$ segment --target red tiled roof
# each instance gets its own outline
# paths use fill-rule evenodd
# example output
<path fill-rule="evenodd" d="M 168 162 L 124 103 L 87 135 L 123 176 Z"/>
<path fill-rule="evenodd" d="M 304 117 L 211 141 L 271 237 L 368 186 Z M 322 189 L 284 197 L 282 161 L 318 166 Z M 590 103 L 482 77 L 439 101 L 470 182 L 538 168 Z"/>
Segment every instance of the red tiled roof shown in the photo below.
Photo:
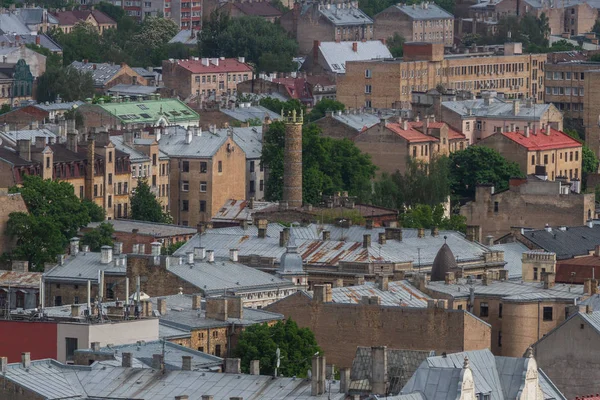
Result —
<path fill-rule="evenodd" d="M 116 24 L 116 22 L 104 13 L 98 10 L 88 11 L 90 10 L 75 10 L 71 11 L 64 11 L 56 12 L 53 14 L 58 20 L 60 25 L 74 25 L 80 22 L 85 21 L 91 13 L 99 24 Z"/>
<path fill-rule="evenodd" d="M 277 78 L 272 81 L 285 86 L 289 96 L 293 99 L 297 99 L 302 100 L 311 97 L 309 91 L 307 90 L 306 79 L 302 78 Z"/>
<path fill-rule="evenodd" d="M 597 393 L 597 394 L 594 395 L 594 394 L 583 396 L 576 397 L 575 400 L 600 400 L 600 394 Z"/>
<path fill-rule="evenodd" d="M 269 2 L 263 1 L 258 2 L 253 2 L 233 3 L 233 5 L 245 14 L 250 16 L 271 17 L 278 17 L 282 15 L 282 12 L 273 6 Z"/>
<path fill-rule="evenodd" d="M 550 128 L 549 128 L 549 134 L 542 129 L 537 130 L 535 134 L 533 132 L 529 134 L 529 137 L 525 137 L 524 133 L 520 132 L 504 132 L 501 134 L 531 151 L 545 150 L 580 147 L 583 145 L 582 144 L 564 133 L 560 131 Z"/>
<path fill-rule="evenodd" d="M 192 73 L 208 73 L 251 72 L 252 70 L 250 66 L 245 63 L 240 62 L 238 59 L 232 58 L 219 59 L 215 58 L 202 58 L 197 60 L 190 59 L 184 60 L 177 60 L 178 65 L 186 69 Z M 206 62 L 209 65 L 205 65 Z"/>
<path fill-rule="evenodd" d="M 402 137 L 409 142 L 413 143 L 428 142 L 436 142 L 440 141 L 435 137 L 426 135 L 416 129 L 415 128 L 423 124 L 422 123 L 416 122 L 408 122 L 406 131 L 403 129 L 403 125 L 399 123 L 387 123 L 386 127 L 397 134 Z"/>
<path fill-rule="evenodd" d="M 466 139 L 465 135 L 455 130 L 443 122 L 430 122 L 428 127 L 435 129 L 439 129 L 443 127 L 444 126 L 448 126 L 448 139 L 451 140 L 462 139 Z M 423 125 L 423 121 L 419 121 L 421 122 L 413 122 L 411 123 L 414 128 L 421 128 Z"/>

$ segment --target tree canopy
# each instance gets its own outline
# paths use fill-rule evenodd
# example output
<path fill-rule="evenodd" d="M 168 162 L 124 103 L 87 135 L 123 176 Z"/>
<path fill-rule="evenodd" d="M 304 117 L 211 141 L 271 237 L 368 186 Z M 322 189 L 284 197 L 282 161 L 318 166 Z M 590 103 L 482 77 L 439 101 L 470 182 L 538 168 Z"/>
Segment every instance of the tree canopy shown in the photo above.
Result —
<path fill-rule="evenodd" d="M 10 213 L 7 225 L 7 235 L 16 240 L 16 248 L 9 254 L 5 254 L 7 258 L 26 260 L 30 262 L 34 269 L 42 270 L 44 262 L 55 261 L 56 256 L 62 252 L 70 239 L 75 236 L 80 228 L 86 226 L 91 220 L 88 209 L 74 193 L 73 186 L 68 182 L 44 180 L 40 177 L 25 175 L 22 187 L 14 187 L 9 190 L 14 193 L 20 192 L 30 214 L 20 212 Z"/>
<path fill-rule="evenodd" d="M 402 57 L 403 55 L 403 46 L 405 42 L 406 41 L 404 37 L 400 35 L 396 32 L 393 36 L 387 39 L 387 46 L 393 57 Z"/>
<path fill-rule="evenodd" d="M 568 135 L 574 139 L 582 143 L 582 178 L 581 182 L 582 186 L 582 190 L 585 190 L 587 186 L 587 178 L 589 174 L 593 174 L 598 173 L 599 161 L 595 154 L 584 141 L 584 135 L 578 131 L 573 129 L 564 129 L 564 133 Z"/>
<path fill-rule="evenodd" d="M 140 178 L 132 196 L 130 200 L 131 204 L 131 217 L 133 220 L 137 220 L 162 223 L 171 223 L 172 221 L 171 216 L 163 211 L 160 203 L 156 197 L 152 192 L 150 187 L 145 179 Z"/>
<path fill-rule="evenodd" d="M 358 196 L 359 200 L 366 200 L 370 197 L 371 185 L 370 180 L 374 177 L 376 168 L 372 163 L 369 156 L 363 153 L 348 139 L 340 140 L 321 136 L 321 131 L 319 127 L 313 124 L 303 126 L 303 199 L 306 203 L 315 204 L 321 202 L 322 194 L 332 194 L 338 191 L 348 191 L 350 195 Z M 272 123 L 265 135 L 263 146 L 262 162 L 269 170 L 265 196 L 269 201 L 276 201 L 282 199 L 283 187 L 283 174 L 285 139 L 285 125 L 278 121 Z"/>
<path fill-rule="evenodd" d="M 91 251 L 97 252 L 101 250 L 101 247 L 106 245 L 111 247 L 113 244 L 113 240 L 112 236 L 114 233 L 114 228 L 112 224 L 104 222 L 97 227 L 90 231 L 85 233 L 82 239 L 82 244 L 89 246 Z"/>
<path fill-rule="evenodd" d="M 317 120 L 324 117 L 328 111 L 343 111 L 345 108 L 344 104 L 338 101 L 329 99 L 323 99 L 318 102 L 306 116 L 306 120 L 309 122 Z"/>
<path fill-rule="evenodd" d="M 257 324 L 249 326 L 241 333 L 235 350 L 236 356 L 240 358 L 242 371 L 248 373 L 251 360 L 260 360 L 260 375 L 273 375 L 276 365 L 276 349 L 280 348 L 280 366 L 278 370 L 278 375 L 287 377 L 296 376 L 302 378 L 307 376 L 307 372 L 310 368 L 312 356 L 321 351 L 317 344 L 314 334 L 307 328 L 300 328 L 292 319 L 288 319 L 284 322 L 279 321 L 272 326 L 265 324 Z"/>
<path fill-rule="evenodd" d="M 444 209 L 442 204 L 438 204 L 433 207 L 429 206 L 430 205 L 419 204 L 403 213 L 400 218 L 403 227 L 410 228 L 421 228 L 430 229 L 437 226 L 439 229 L 460 231 L 465 233 L 466 229 L 466 218 L 457 214 L 451 214 L 449 218 L 444 216 Z"/>
<path fill-rule="evenodd" d="M 61 67 L 49 69 L 39 77 L 37 88 L 37 99 L 41 102 L 48 101 L 53 102 L 59 97 L 65 101 L 70 101 L 81 100 L 93 97 L 94 93 L 94 81 L 90 73 L 77 70 L 71 67 Z"/>
<path fill-rule="evenodd" d="M 198 39 L 199 54 L 203 57 L 245 57 L 246 61 L 255 64 L 257 72 L 288 72 L 296 69 L 293 59 L 297 53 L 298 45 L 294 40 L 289 38 L 287 34 L 281 26 L 267 21 L 261 17 L 247 16 L 232 19 L 226 14 L 218 11 L 214 11 L 204 25 Z"/>
<path fill-rule="evenodd" d="M 486 183 L 493 184 L 497 192 L 508 188 L 509 179 L 512 177 L 522 177 L 523 175 L 517 163 L 508 161 L 504 158 L 495 150 L 491 148 L 483 146 L 470 146 L 463 150 L 455 152 L 450 155 L 450 186 L 453 194 L 460 198 L 473 198 L 477 184 Z"/>

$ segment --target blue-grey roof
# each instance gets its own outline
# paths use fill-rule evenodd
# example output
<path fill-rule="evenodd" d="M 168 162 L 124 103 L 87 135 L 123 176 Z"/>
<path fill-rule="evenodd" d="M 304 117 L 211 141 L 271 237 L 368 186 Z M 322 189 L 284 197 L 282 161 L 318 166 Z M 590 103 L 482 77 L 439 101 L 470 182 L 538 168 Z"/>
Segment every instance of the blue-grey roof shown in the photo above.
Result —
<path fill-rule="evenodd" d="M 342 26 L 353 25 L 358 25 L 373 24 L 373 20 L 367 16 L 364 12 L 357 8 L 350 7 L 348 8 L 341 8 L 342 6 L 346 6 L 347 3 L 330 4 L 330 8 L 324 5 L 320 8 L 319 12 L 333 24 Z"/>
<path fill-rule="evenodd" d="M 62 47 L 48 36 L 45 34 L 38 34 L 34 33 L 28 34 L 12 34 L 6 33 L 0 35 L 0 42 L 6 42 L 8 47 L 8 43 L 12 43 L 18 46 L 20 43 L 27 44 L 36 44 L 36 38 L 39 37 L 40 41 L 39 46 L 46 48 L 52 52 L 62 52 Z M 0 25 L 0 31 L 3 29 Z M 16 36 L 18 35 L 18 41 Z"/>
<path fill-rule="evenodd" d="M 116 232 L 121 232 L 130 233 L 135 229 L 137 230 L 139 235 L 145 235 L 157 237 L 164 237 L 184 235 L 191 235 L 198 231 L 193 228 L 178 225 L 157 223 L 142 221 L 119 219 L 114 219 L 101 222 L 93 222 L 88 225 L 88 228 L 93 228 L 97 227 L 102 223 L 107 223 L 111 224 Z"/>
<path fill-rule="evenodd" d="M 513 100 L 506 100 L 494 97 L 489 106 L 485 105 L 484 99 L 480 99 L 457 101 L 448 101 L 442 102 L 442 107 L 458 114 L 462 117 L 498 118 L 520 120 L 538 120 L 553 106 L 550 104 L 540 104 L 534 103 L 529 108 L 525 102 L 521 102 L 519 106 L 519 112 L 515 115 L 513 108 Z"/>
<path fill-rule="evenodd" d="M 29 7 L 25 8 L 19 8 L 13 11 L 19 18 L 23 23 L 35 25 L 44 22 L 44 17 L 47 17 L 48 24 L 58 24 L 58 21 L 55 16 L 50 13 L 45 9 L 40 7 Z"/>
<path fill-rule="evenodd" d="M 196 32 L 198 31 L 192 31 L 184 29 L 180 31 L 167 43 L 171 44 L 176 43 L 181 43 L 187 45 L 197 45 L 197 41 Z"/>
<path fill-rule="evenodd" d="M 262 106 L 254 106 L 244 103 L 244 106 L 236 107 L 232 109 L 224 108 L 220 109 L 220 111 L 228 116 L 241 122 L 245 122 L 249 120 L 257 119 L 262 122 L 267 115 L 271 120 L 279 120 L 281 116 Z"/>
<path fill-rule="evenodd" d="M 319 51 L 327 64 L 330 71 L 341 74 L 345 73 L 345 66 L 348 61 L 359 61 L 386 58 L 392 58 L 392 55 L 386 45 L 377 39 L 373 41 L 359 42 L 346 41 L 336 42 L 321 42 L 319 46 Z M 356 51 L 352 48 L 356 44 Z"/>
<path fill-rule="evenodd" d="M 129 145 L 125 144 L 123 140 L 123 136 L 111 136 L 110 140 L 114 145 L 116 149 L 125 153 L 129 155 L 130 160 L 132 163 L 148 161 L 150 158 L 148 155 L 140 151 Z"/>
<path fill-rule="evenodd" d="M 159 320 L 159 338 L 168 340 L 176 338 L 188 337 L 192 336 L 190 330 L 188 329 L 179 328 L 162 324 L 161 325 Z"/>
<path fill-rule="evenodd" d="M 512 242 L 510 243 L 497 244 L 490 247 L 490 249 L 504 252 L 504 259 L 506 262 L 505 269 L 508 270 L 508 279 L 522 279 L 522 254 L 530 250 L 523 244 L 519 242 Z"/>
<path fill-rule="evenodd" d="M 417 4 L 409 5 L 405 3 L 401 3 L 391 6 L 405 14 L 410 18 L 414 20 L 447 19 L 453 19 L 454 16 L 432 2 L 424 2 Z M 387 12 L 387 9 L 380 12 L 383 13 Z M 374 18 L 377 19 L 377 14 Z"/>
<path fill-rule="evenodd" d="M 546 251 L 556 253 L 557 260 L 568 259 L 578 256 L 589 255 L 589 253 L 595 249 L 595 246 L 600 244 L 600 225 L 594 225 L 591 228 L 586 225 L 585 226 L 569 227 L 564 230 L 560 229 L 553 229 L 549 232 L 544 229 L 538 230 L 526 231 L 522 234 L 525 238 Z"/>
<path fill-rule="evenodd" d="M 369 128 L 379 123 L 380 123 L 380 118 L 378 115 L 370 113 L 362 113 L 340 112 L 334 112 L 331 117 L 349 127 L 357 131 L 357 133 L 361 131 L 365 128 Z"/>
<path fill-rule="evenodd" d="M 590 313 L 582 312 L 581 311 L 578 315 L 591 325 L 596 331 L 600 332 L 600 311 L 594 311 Z"/>
<path fill-rule="evenodd" d="M 96 87 L 102 87 L 112 79 L 122 68 L 120 64 L 99 63 L 83 62 L 77 61 L 73 61 L 70 66 L 78 70 L 83 72 L 87 72 L 91 73 Z"/>
<path fill-rule="evenodd" d="M 182 365 L 182 356 L 191 356 L 192 370 L 207 370 L 208 368 L 221 366 L 223 363 L 223 359 L 203 352 L 197 351 L 171 342 L 161 340 L 145 342 L 103 347 L 97 351 L 90 349 L 77 350 L 77 352 L 122 356 L 123 353 L 132 353 L 133 357 L 145 365 L 151 367 L 154 354 L 164 354 L 164 362 L 166 370 L 180 370 Z"/>
<path fill-rule="evenodd" d="M 481 280 L 476 280 L 458 279 L 457 283 L 453 284 L 445 284 L 445 282 L 428 282 L 427 287 L 431 290 L 453 296 L 455 298 L 469 298 L 470 287 L 474 289 L 476 295 L 497 296 L 503 300 L 503 302 L 512 301 L 522 302 L 543 300 L 574 301 L 583 297 L 583 285 L 556 284 L 553 288 L 547 289 L 543 289 L 543 283 L 537 282 L 524 282 L 511 280 L 505 281 L 491 281 L 485 286 Z"/>
<path fill-rule="evenodd" d="M 17 142 L 17 140 L 27 139 L 34 143 L 36 137 L 47 137 L 46 144 L 48 144 L 48 138 L 52 138 L 56 142 L 58 136 L 53 132 L 48 129 L 44 128 L 37 128 L 39 129 L 34 129 L 11 131 L 0 131 L 0 138 L 4 144 L 8 143 L 14 146 Z"/>
<path fill-rule="evenodd" d="M 206 314 L 205 310 L 193 310 L 189 309 L 178 311 L 168 312 L 166 316 L 160 318 L 160 324 L 178 328 L 191 330 L 196 329 L 213 328 L 233 325 L 238 326 L 245 326 L 263 323 L 278 320 L 283 320 L 284 316 L 281 314 L 270 312 L 260 309 L 244 308 L 242 318 L 229 318 L 225 321 L 206 318 Z"/>
<path fill-rule="evenodd" d="M 545 7 L 552 8 L 560 8 L 571 7 L 575 5 L 588 3 L 592 8 L 600 8 L 600 1 L 596 0 L 571 0 L 568 2 L 564 2 L 553 0 L 524 0 L 527 4 L 534 8 L 541 8 Z"/>
<path fill-rule="evenodd" d="M 70 255 L 66 257 L 63 265 L 58 264 L 49 271 L 44 273 L 44 279 L 53 281 L 57 280 L 78 281 L 84 282 L 89 280 L 97 283 L 99 270 L 114 275 L 126 275 L 126 266 L 117 266 L 115 262 L 115 256 L 113 256 L 113 261 L 107 264 L 101 263 L 101 253 L 79 251 L 76 255 Z"/>
<path fill-rule="evenodd" d="M 278 204 L 273 202 L 255 201 L 252 209 L 249 208 L 249 202 L 245 200 L 228 199 L 222 207 L 217 212 L 212 219 L 213 222 L 229 222 L 238 223 L 245 220 L 251 223 L 253 220 L 254 213 L 270 206 L 275 206 Z M 248 153 L 244 149 L 249 159 Z M 239 142 L 236 142 L 239 146 Z"/>
<path fill-rule="evenodd" d="M 227 129 L 220 129 L 213 133 L 205 131 L 198 135 L 193 134 L 191 143 L 187 144 L 186 141 L 187 130 L 179 126 L 169 126 L 166 133 L 162 135 L 159 144 L 160 150 L 172 157 L 199 158 L 210 158 L 223 146 L 227 139 Z"/>
<path fill-rule="evenodd" d="M 19 364 L 9 364 L 4 379 L 18 385 L 42 398 L 49 400 L 69 399 L 78 400 L 97 398 L 160 400 L 173 399 L 180 395 L 188 395 L 190 400 L 201 400 L 202 395 L 213 395 L 215 400 L 228 400 L 236 395 L 246 400 L 278 400 L 282 399 L 299 400 L 321 399 L 342 400 L 347 396 L 339 391 L 339 381 L 331 381 L 331 391 L 318 396 L 311 396 L 311 382 L 305 379 L 289 378 L 274 378 L 270 376 L 218 373 L 211 373 L 195 371 L 168 370 L 164 372 L 146 368 L 126 368 L 96 363 L 91 366 L 68 366 L 52 360 L 31 361 L 31 366 L 26 370 Z"/>
<path fill-rule="evenodd" d="M 262 126 L 255 126 L 253 127 L 233 128 L 232 133 L 233 133 L 232 137 L 234 141 L 245 153 L 247 159 L 259 159 L 262 154 Z"/>
<path fill-rule="evenodd" d="M 579 304 L 583 306 L 587 306 L 587 305 L 591 306 L 592 310 L 596 311 L 600 311 L 600 294 L 594 294 L 579 303 Z"/>
<path fill-rule="evenodd" d="M 63 102 L 43 103 L 39 103 L 34 106 L 38 108 L 47 111 L 55 111 L 70 110 L 85 104 L 83 101 L 73 101 L 71 102 Z"/>
<path fill-rule="evenodd" d="M 158 87 L 154 86 L 133 85 L 123 84 L 118 84 L 108 89 L 108 93 L 116 95 L 135 95 L 144 96 L 152 94 L 158 92 Z"/>
<path fill-rule="evenodd" d="M 0 32 L 7 34 L 12 34 L 25 35 L 35 33 L 35 31 L 32 31 L 18 16 L 13 13 L 2 13 L 0 16 Z"/>
<path fill-rule="evenodd" d="M 133 70 L 141 76 L 152 79 L 153 78 L 157 78 L 159 74 L 156 72 L 147 68 L 139 67 L 132 67 L 131 69 Z"/>

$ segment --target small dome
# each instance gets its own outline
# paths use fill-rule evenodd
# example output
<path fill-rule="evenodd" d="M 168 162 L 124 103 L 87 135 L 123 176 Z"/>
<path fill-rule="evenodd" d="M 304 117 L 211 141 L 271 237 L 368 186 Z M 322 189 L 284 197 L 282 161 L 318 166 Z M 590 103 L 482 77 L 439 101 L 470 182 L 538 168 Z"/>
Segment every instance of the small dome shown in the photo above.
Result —
<path fill-rule="evenodd" d="M 457 269 L 457 263 L 455 258 L 449 246 L 445 242 L 439 250 L 435 258 L 432 266 L 431 275 L 431 281 L 445 281 L 446 273 L 451 271 Z"/>
<path fill-rule="evenodd" d="M 298 253 L 296 244 L 295 243 L 292 232 L 290 230 L 290 237 L 288 241 L 286 252 L 282 256 L 280 260 L 280 265 L 278 271 L 279 274 L 299 274 L 304 273 L 302 264 L 303 262 L 300 254 Z"/>

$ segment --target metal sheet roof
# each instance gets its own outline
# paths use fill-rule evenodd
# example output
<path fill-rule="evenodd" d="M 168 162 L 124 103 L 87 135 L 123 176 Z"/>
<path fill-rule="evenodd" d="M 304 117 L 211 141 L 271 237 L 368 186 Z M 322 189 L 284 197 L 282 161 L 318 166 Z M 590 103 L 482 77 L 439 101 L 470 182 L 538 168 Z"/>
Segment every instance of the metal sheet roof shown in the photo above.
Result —
<path fill-rule="evenodd" d="M 234 141 L 245 153 L 247 159 L 260 159 L 262 152 L 262 126 L 257 127 L 233 128 L 231 132 Z M 259 168 L 259 164 L 254 167 Z"/>
<path fill-rule="evenodd" d="M 151 158 L 146 154 L 136 149 L 135 148 L 124 143 L 123 136 L 110 136 L 110 140 L 115 146 L 115 148 L 129 155 L 129 158 L 132 163 L 147 161 Z"/>
<path fill-rule="evenodd" d="M 499 98 L 493 98 L 489 106 L 485 104 L 485 99 L 480 99 L 442 102 L 442 106 L 464 117 L 472 116 L 476 117 L 485 118 L 519 119 L 532 121 L 541 119 L 551 106 L 551 104 L 533 104 L 528 108 L 525 103 L 521 103 L 517 114 L 514 113 L 513 105 L 513 101 L 504 100 Z"/>
<path fill-rule="evenodd" d="M 108 89 L 108 93 L 118 95 L 133 95 L 144 96 L 152 94 L 157 92 L 159 88 L 156 86 L 131 85 L 124 84 L 118 84 Z"/>
<path fill-rule="evenodd" d="M 254 212 L 260 211 L 265 208 L 276 204 L 277 203 L 254 201 L 252 210 L 249 207 L 249 202 L 245 200 L 240 200 L 228 199 L 222 207 L 217 212 L 212 219 L 213 222 L 218 221 L 223 222 L 227 222 L 252 221 Z"/>
<path fill-rule="evenodd" d="M 489 247 L 490 249 L 504 252 L 504 259 L 507 263 L 504 268 L 508 271 L 508 275 L 509 279 L 522 279 L 522 254 L 530 250 L 523 244 L 519 242 L 513 242 L 511 243 L 497 244 Z"/>
<path fill-rule="evenodd" d="M 338 4 L 333 3 L 329 9 L 327 6 L 321 6 L 319 12 L 332 23 L 335 25 L 358 25 L 373 24 L 373 20 L 367 16 L 364 12 L 357 8 L 350 7 L 348 8 L 341 8 L 347 4 L 337 3 Z"/>
<path fill-rule="evenodd" d="M 171 44 L 176 43 L 180 43 L 188 45 L 197 45 L 197 42 L 196 31 L 193 31 L 184 29 L 180 31 L 167 43 Z"/>
<path fill-rule="evenodd" d="M 107 264 L 101 264 L 101 257 L 100 253 L 88 252 L 79 251 L 78 254 L 67 256 L 63 265 L 58 264 L 49 271 L 44 273 L 44 280 L 70 280 L 85 281 L 89 280 L 96 283 L 98 279 L 98 271 L 104 271 L 113 274 L 126 274 L 126 267 L 116 266 L 114 261 Z"/>
<path fill-rule="evenodd" d="M 227 139 L 227 130 L 218 130 L 214 133 L 208 132 L 203 132 L 199 135 L 192 135 L 190 144 L 186 143 L 187 130 L 178 126 L 176 127 L 167 127 L 168 134 L 162 135 L 159 144 L 160 149 L 171 157 L 202 158 L 210 158 L 223 146 Z"/>
<path fill-rule="evenodd" d="M 9 286 L 15 288 L 39 288 L 42 273 L 34 272 L 28 272 L 8 271 L 0 270 L 0 286 L 5 287 Z"/>
<path fill-rule="evenodd" d="M 122 219 L 115 219 L 101 222 L 93 222 L 88 224 L 88 228 L 96 228 L 102 223 L 107 223 L 111 224 L 116 232 L 131 233 L 134 229 L 138 230 L 137 234 L 159 237 L 166 237 L 184 235 L 190 235 L 194 234 L 198 231 L 193 228 L 178 225 L 157 223 Z"/>
<path fill-rule="evenodd" d="M 412 19 L 417 20 L 442 19 L 454 19 L 453 15 L 443 9 L 432 2 L 422 2 L 421 4 L 417 4 L 409 5 L 405 3 L 401 3 L 392 6 Z M 381 12 L 387 12 L 385 10 Z"/>
<path fill-rule="evenodd" d="M 34 143 L 36 137 L 46 137 L 46 144 L 48 144 L 48 138 L 52 138 L 56 142 L 58 137 L 55 133 L 48 129 L 44 128 L 37 129 L 33 129 L 10 131 L 6 131 L 0 132 L 0 139 L 7 142 L 15 147 L 17 140 L 27 139 Z"/>
<path fill-rule="evenodd" d="M 549 232 L 544 229 L 524 232 L 523 234 L 527 239 L 546 251 L 556 253 L 557 260 L 572 258 L 576 256 L 589 255 L 589 253 L 595 249 L 595 246 L 600 244 L 600 225 L 595 225 L 591 228 L 587 226 L 566 227 L 566 230 L 557 229 L 553 229 Z"/>
<path fill-rule="evenodd" d="M 236 120 L 243 122 L 254 119 L 258 119 L 262 122 L 267 115 L 272 120 L 278 120 L 282 117 L 280 115 L 262 106 L 244 106 L 242 107 L 236 107 L 232 109 L 224 108 L 220 109 L 221 112 Z"/>
<path fill-rule="evenodd" d="M 118 119 L 123 123 L 129 124 L 132 123 L 149 123 L 154 124 L 158 122 L 160 118 L 165 118 L 169 124 L 175 124 L 179 122 L 195 123 L 199 124 L 199 114 L 178 99 L 160 99 L 156 100 L 132 101 L 117 103 L 108 103 L 92 105 L 85 105 L 81 107 L 99 107 Z"/>
<path fill-rule="evenodd" d="M 319 46 L 319 51 L 327 64 L 330 71 L 335 73 L 344 74 L 346 71 L 345 66 L 348 61 L 359 61 L 384 58 L 392 58 L 392 54 L 387 47 L 380 40 L 363 42 L 361 41 L 321 42 Z M 354 45 L 356 45 L 356 51 L 354 51 Z"/>

